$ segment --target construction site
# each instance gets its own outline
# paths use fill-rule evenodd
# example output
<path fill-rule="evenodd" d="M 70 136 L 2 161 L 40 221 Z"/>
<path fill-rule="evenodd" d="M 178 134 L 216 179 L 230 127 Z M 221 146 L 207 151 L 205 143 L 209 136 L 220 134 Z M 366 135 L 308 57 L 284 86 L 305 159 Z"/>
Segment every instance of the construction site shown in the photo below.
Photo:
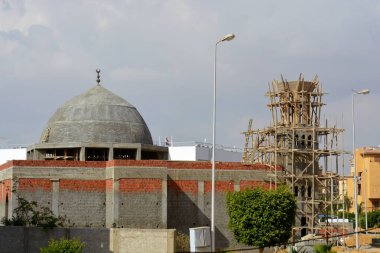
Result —
<path fill-rule="evenodd" d="M 268 107 L 272 117 L 270 125 L 262 129 L 255 129 L 253 120 L 249 120 L 248 129 L 242 133 L 245 135 L 245 145 L 243 155 L 243 163 L 248 164 L 262 163 L 270 168 L 268 177 L 270 181 L 270 187 L 274 188 L 284 184 L 289 185 L 296 198 L 298 207 L 296 217 L 296 222 L 292 232 L 294 241 L 310 234 L 320 235 L 327 238 L 347 231 L 347 224 L 341 220 L 333 219 L 340 208 L 344 210 L 343 196 L 339 191 L 339 181 L 344 178 L 344 152 L 343 124 L 338 128 L 338 119 L 333 122 L 326 120 L 322 113 L 324 93 L 316 75 L 312 81 L 306 81 L 301 73 L 297 81 L 289 81 L 281 76 L 281 80 L 275 80 L 269 85 L 269 91 L 265 94 L 269 99 Z"/>

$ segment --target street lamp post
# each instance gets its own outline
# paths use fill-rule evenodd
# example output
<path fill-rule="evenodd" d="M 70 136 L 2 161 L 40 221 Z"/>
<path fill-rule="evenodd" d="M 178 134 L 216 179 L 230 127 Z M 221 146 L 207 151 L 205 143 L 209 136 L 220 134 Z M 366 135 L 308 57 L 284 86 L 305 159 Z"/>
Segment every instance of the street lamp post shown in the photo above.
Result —
<path fill-rule="evenodd" d="M 225 41 L 230 41 L 234 39 L 235 35 L 233 34 L 227 34 L 222 38 L 218 41 L 217 41 L 215 45 L 214 58 L 214 78 L 213 105 L 213 113 L 212 136 L 212 175 L 211 204 L 211 251 L 214 252 L 215 250 L 215 150 L 216 128 L 216 68 L 217 48 L 218 44 Z"/>
<path fill-rule="evenodd" d="M 357 192 L 357 175 L 356 162 L 355 141 L 355 130 L 354 103 L 354 99 L 355 95 L 364 95 L 369 93 L 370 91 L 367 89 L 366 89 L 359 91 L 354 91 L 353 89 L 352 100 L 352 121 L 353 147 L 353 156 L 354 176 L 354 197 L 355 227 L 356 247 L 357 251 L 359 248 L 358 225 L 358 213 Z"/>
<path fill-rule="evenodd" d="M 365 152 L 363 147 L 363 164 L 364 180 L 362 178 L 361 181 L 362 181 L 364 185 L 363 186 L 364 194 L 363 194 L 364 199 L 365 217 L 365 225 L 366 235 L 368 235 L 368 221 L 367 204 L 367 171 L 365 165 Z"/>

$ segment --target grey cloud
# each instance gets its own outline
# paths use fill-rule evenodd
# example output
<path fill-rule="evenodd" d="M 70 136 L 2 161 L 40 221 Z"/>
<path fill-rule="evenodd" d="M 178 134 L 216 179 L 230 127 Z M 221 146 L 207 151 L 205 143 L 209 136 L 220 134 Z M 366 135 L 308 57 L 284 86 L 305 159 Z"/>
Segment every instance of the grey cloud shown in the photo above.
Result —
<path fill-rule="evenodd" d="M 269 124 L 271 115 L 266 105 L 269 101 L 264 95 L 270 82 L 282 74 L 289 80 L 298 78 L 299 73 L 303 72 L 308 80 L 318 74 L 325 91 L 329 93 L 325 99 L 328 104 L 324 113 L 334 119 L 343 112 L 346 116 L 347 138 L 349 138 L 350 94 L 351 88 L 364 86 L 373 90 L 372 100 L 360 101 L 371 110 L 378 99 L 379 59 L 379 4 L 372 1 L 349 2 L 345 1 L 195 1 L 65 1 L 58 3 L 44 0 L 20 2 L 13 10 L 15 17 L 43 16 L 42 20 L 28 19 L 0 33 L 0 72 L 2 76 L 0 100 L 8 106 L 0 110 L 7 125 L 0 126 L 0 136 L 6 137 L 11 142 L 33 142 L 37 141 L 43 126 L 57 107 L 95 84 L 95 68 L 102 68 L 102 85 L 124 98 L 138 108 L 150 128 L 155 140 L 160 136 L 173 136 L 175 141 L 211 139 L 211 126 L 214 43 L 226 33 L 233 32 L 237 35 L 234 41 L 221 44 L 218 49 L 218 144 L 243 146 L 243 139 L 239 132 L 246 129 L 249 118 L 253 118 L 255 127 L 263 127 Z M 376 138 L 365 138 L 375 134 L 375 127 L 380 122 L 375 118 L 366 118 L 369 129 L 365 135 L 358 133 L 358 138 L 367 139 L 369 143 L 374 143 Z M 28 108 L 18 105 L 9 95 L 18 97 Z"/>

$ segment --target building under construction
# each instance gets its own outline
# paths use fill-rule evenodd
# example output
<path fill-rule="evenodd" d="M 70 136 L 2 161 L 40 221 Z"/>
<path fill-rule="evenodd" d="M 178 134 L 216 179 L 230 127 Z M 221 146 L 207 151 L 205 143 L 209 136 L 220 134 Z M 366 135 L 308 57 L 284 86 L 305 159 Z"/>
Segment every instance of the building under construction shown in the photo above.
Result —
<path fill-rule="evenodd" d="M 269 86 L 269 90 L 266 94 L 269 98 L 270 103 L 268 104 L 272 117 L 272 121 L 269 126 L 263 129 L 254 130 L 250 119 L 247 131 L 243 132 L 245 136 L 245 149 L 243 155 L 243 162 L 248 164 L 259 163 L 269 165 L 270 169 L 269 176 L 272 188 L 282 184 L 288 184 L 296 197 L 298 205 L 296 221 L 293 232 L 295 239 L 310 233 L 324 233 L 327 237 L 334 231 L 326 221 L 323 228 L 318 220 L 322 215 L 333 214 L 337 212 L 338 206 L 342 201 L 338 189 L 340 174 L 344 174 L 343 128 L 338 128 L 336 120 L 332 126 L 327 120 L 321 118 L 321 109 L 325 105 L 322 101 L 324 94 L 316 76 L 312 81 L 305 81 L 301 73 L 298 81 L 288 81 L 281 76 L 281 80 L 274 80 Z"/>

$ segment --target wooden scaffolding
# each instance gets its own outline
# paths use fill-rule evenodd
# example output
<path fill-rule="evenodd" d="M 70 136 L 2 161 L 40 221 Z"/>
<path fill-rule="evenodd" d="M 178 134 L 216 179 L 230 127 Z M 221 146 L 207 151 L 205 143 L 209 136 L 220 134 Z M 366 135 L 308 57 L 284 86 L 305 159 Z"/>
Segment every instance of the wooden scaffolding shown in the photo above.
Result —
<path fill-rule="evenodd" d="M 325 95 L 316 75 L 312 81 L 305 81 L 302 73 L 297 81 L 288 81 L 281 76 L 281 80 L 275 80 L 269 86 L 269 90 L 266 94 L 269 98 L 270 102 L 268 106 L 272 115 L 272 122 L 269 127 L 256 130 L 252 129 L 252 120 L 249 121 L 248 130 L 244 132 L 245 138 L 245 146 L 243 154 L 243 163 L 262 163 L 271 168 L 269 174 L 271 188 L 281 184 L 286 184 L 290 186 L 297 200 L 297 215 L 293 233 L 296 239 L 307 234 L 323 233 L 327 237 L 331 237 L 338 230 L 327 222 L 320 222 L 321 217 L 331 217 L 336 213 L 344 198 L 339 195 L 339 182 L 344 176 L 343 126 L 338 129 L 336 121 L 334 126 L 329 127 L 327 120 L 321 120 L 321 109 L 324 105 L 321 98 Z"/>

